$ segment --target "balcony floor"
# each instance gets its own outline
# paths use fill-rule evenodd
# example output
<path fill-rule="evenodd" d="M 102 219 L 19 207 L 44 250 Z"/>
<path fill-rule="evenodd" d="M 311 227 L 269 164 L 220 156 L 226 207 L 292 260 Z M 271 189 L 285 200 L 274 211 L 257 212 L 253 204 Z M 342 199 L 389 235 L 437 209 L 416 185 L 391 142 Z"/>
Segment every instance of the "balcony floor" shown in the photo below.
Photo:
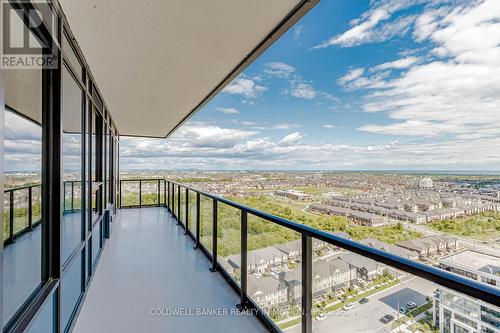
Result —
<path fill-rule="evenodd" d="M 239 300 L 238 296 L 218 273 L 209 273 L 210 263 L 203 254 L 193 249 L 194 243 L 173 220 L 165 208 L 145 208 L 120 210 L 118 221 L 113 223 L 111 239 L 107 243 L 79 316 L 75 325 L 74 332 L 187 332 L 268 332 L 258 319 L 250 315 L 244 316 L 236 315 L 232 312 Z M 152 309 L 184 309 L 184 311 L 196 311 L 196 309 L 226 309 L 227 315 L 213 316 L 192 316 L 172 315 L 154 316 L 150 314 Z"/>

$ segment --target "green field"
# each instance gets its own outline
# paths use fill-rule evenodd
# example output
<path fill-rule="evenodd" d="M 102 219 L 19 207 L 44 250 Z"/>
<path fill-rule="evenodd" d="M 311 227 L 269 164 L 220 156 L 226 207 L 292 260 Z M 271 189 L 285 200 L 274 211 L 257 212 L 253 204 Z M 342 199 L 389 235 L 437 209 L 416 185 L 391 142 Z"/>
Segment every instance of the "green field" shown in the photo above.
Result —
<path fill-rule="evenodd" d="M 460 236 L 469 237 L 485 240 L 495 239 L 500 237 L 500 212 L 485 212 L 480 214 L 464 217 L 432 222 L 427 225 L 436 230 L 443 232 Z"/>

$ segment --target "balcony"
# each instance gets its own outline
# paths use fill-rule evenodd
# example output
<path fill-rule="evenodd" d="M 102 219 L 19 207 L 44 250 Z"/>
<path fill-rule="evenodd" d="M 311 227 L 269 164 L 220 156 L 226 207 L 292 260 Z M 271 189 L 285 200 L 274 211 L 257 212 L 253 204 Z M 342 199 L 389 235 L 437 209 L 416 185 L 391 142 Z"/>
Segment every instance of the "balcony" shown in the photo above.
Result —
<path fill-rule="evenodd" d="M 240 316 L 230 315 L 236 310 L 235 306 L 238 302 L 238 296 L 220 274 L 214 274 L 209 271 L 209 261 L 194 250 L 195 244 L 191 238 L 185 236 L 183 229 L 178 227 L 177 222 L 165 208 L 151 208 L 137 209 L 122 209 L 117 221 L 113 223 L 113 241 L 109 243 L 100 260 L 99 266 L 75 326 L 74 332 L 137 332 L 146 327 L 150 332 L 198 332 L 202 331 L 219 332 L 267 332 L 265 326 L 253 316 Z M 213 309 L 228 312 L 225 314 L 210 316 L 194 316 L 196 309 L 205 310 Z M 182 311 L 192 311 L 193 315 L 171 314 L 165 311 L 175 309 Z"/>
<path fill-rule="evenodd" d="M 228 330 L 247 332 L 279 331 L 298 332 L 330 332 L 333 324 L 345 333 L 359 329 L 388 331 L 400 320 L 403 326 L 408 317 L 398 311 L 411 301 L 416 301 L 415 315 L 421 317 L 425 310 L 432 311 L 440 303 L 439 292 L 450 296 L 450 289 L 456 299 L 451 306 L 475 301 L 494 309 L 499 304 L 498 289 L 434 267 L 403 258 L 327 233 L 250 208 L 217 196 L 201 192 L 185 185 L 160 179 L 121 180 L 120 195 L 122 202 L 119 217 L 112 225 L 113 240 L 105 251 L 74 328 L 74 332 L 103 331 L 135 332 L 146 326 L 151 331 L 171 330 L 187 332 Z M 283 262 L 259 268 L 254 254 L 265 249 L 249 249 L 249 245 L 255 248 L 254 230 L 258 225 L 289 230 L 298 242 L 279 241 L 272 245 L 276 251 L 288 252 L 288 258 L 282 257 Z M 348 264 L 349 278 L 327 287 L 319 286 L 317 275 L 323 274 L 325 263 L 342 268 L 339 258 Z M 384 279 L 362 276 L 353 266 L 361 259 L 369 260 L 391 278 Z M 350 286 L 355 290 L 346 300 L 321 307 L 316 304 L 329 301 L 325 290 L 339 293 Z M 299 310 L 295 315 L 277 317 L 272 310 L 285 311 L 293 309 Z M 278 294 L 284 289 L 281 301 L 268 301 L 262 294 Z M 261 287 L 266 279 L 273 281 L 282 281 L 289 285 L 268 285 L 265 291 Z M 195 315 L 197 311 L 208 311 L 217 310 L 220 315 Z M 220 244 L 238 244 L 231 254 L 227 253 L 227 247 Z M 382 317 L 392 313 L 394 318 L 387 323 L 381 321 Z M 238 315 L 240 309 L 245 309 L 256 316 Z M 236 219 L 241 223 L 228 226 L 228 221 Z M 284 244 L 298 244 L 296 254 L 290 246 Z M 368 299 L 367 304 L 358 303 L 362 297 Z M 353 282 L 361 282 L 368 284 L 362 288 Z M 435 310 L 435 320 L 439 321 L 439 311 Z M 346 304 L 353 304 L 354 310 L 347 309 Z M 321 319 L 321 313 L 327 313 L 326 319 Z M 363 322 L 356 321 L 357 316 L 363 317 Z M 332 260 L 326 258 L 330 256 L 339 257 Z M 112 313 L 102 309 L 113 309 Z M 292 270 L 288 263 L 295 265 Z"/>
<path fill-rule="evenodd" d="M 10 58 L 16 60 L 21 43 L 36 60 L 27 69 L 14 62 L 1 75 L 0 101 L 6 113 L 30 124 L 21 127 L 11 122 L 8 152 L 22 145 L 34 159 L 16 158 L 14 165 L 23 171 L 34 170 L 38 184 L 6 190 L 0 208 L 4 247 L 0 246 L 1 273 L 0 278 L 0 324 L 4 333 L 31 332 L 226 332 L 379 332 L 416 331 L 465 332 L 497 333 L 500 329 L 499 257 L 476 256 L 472 250 L 464 256 L 475 264 L 473 271 L 452 261 L 428 264 L 420 260 L 449 246 L 426 241 L 411 247 L 412 259 L 400 248 L 392 253 L 386 245 L 372 247 L 334 225 L 328 231 L 277 216 L 167 179 L 120 179 L 120 137 L 168 138 L 219 94 L 241 95 L 233 102 L 259 107 L 262 119 L 232 119 L 244 126 L 243 137 L 264 130 L 301 127 L 305 116 L 291 123 L 290 105 L 300 98 L 314 108 L 321 106 L 332 123 L 315 114 L 312 131 L 337 128 L 330 103 L 365 100 L 360 94 L 335 96 L 357 85 L 376 98 L 381 92 L 365 84 L 385 79 L 384 89 L 415 71 L 399 57 L 423 42 L 416 39 L 406 51 L 399 43 L 390 43 L 398 58 L 390 59 L 390 49 L 363 53 L 369 58 L 377 54 L 388 57 L 364 62 L 356 56 L 311 55 L 339 39 L 336 26 L 390 21 L 386 15 L 417 22 L 416 16 L 391 15 L 385 10 L 371 9 L 357 19 L 345 17 L 342 24 L 336 16 L 307 19 L 319 25 L 310 29 L 302 19 L 320 0 L 244 1 L 155 1 L 138 4 L 128 0 L 92 1 L 59 1 L 10 0 L 2 4 L 2 18 L 16 42 Z M 359 104 L 360 110 L 388 114 L 367 124 L 350 124 L 357 139 L 362 130 L 366 145 L 348 145 L 337 138 L 312 150 L 306 144 L 298 151 L 288 145 L 304 135 L 294 131 L 269 145 L 274 151 L 288 150 L 307 164 L 318 155 L 339 155 L 344 162 L 358 156 L 359 147 L 363 146 L 368 160 L 358 165 L 376 168 L 373 157 L 375 137 L 389 129 L 396 137 L 410 129 L 430 127 L 423 140 L 410 140 L 399 159 L 415 156 L 414 142 L 431 142 L 435 131 L 467 142 L 469 137 L 481 138 L 479 155 L 490 156 L 492 144 L 484 144 L 482 134 L 497 133 L 488 120 L 496 111 L 490 95 L 454 93 L 444 100 L 425 84 L 431 74 L 424 70 L 410 87 L 428 93 L 410 97 L 436 118 L 427 120 L 377 111 L 408 104 L 404 91 L 388 90 L 387 96 L 402 95 L 387 105 Z M 321 59 L 335 59 L 312 71 L 326 74 L 322 84 L 304 70 L 281 62 L 281 57 L 262 58 L 261 72 L 280 83 L 278 87 L 261 83 L 262 77 L 246 71 L 274 42 L 288 36 L 293 46 L 303 44 L 300 55 L 284 49 L 275 54 L 289 55 L 306 65 Z M 455 43 L 439 43 L 427 37 L 429 57 L 417 55 L 409 62 L 425 70 L 439 59 L 460 66 L 467 57 L 438 52 Z M 453 92 L 456 86 L 497 86 L 486 79 L 490 67 L 462 71 L 452 67 L 450 73 L 479 73 L 480 77 L 443 76 L 450 85 L 442 91 Z M 270 124 L 275 116 L 253 101 L 267 90 L 284 98 L 282 123 Z M 186 159 L 205 159 L 177 141 L 165 149 L 170 155 L 159 163 L 166 170 L 190 167 L 174 160 L 180 146 Z M 477 147 L 447 151 L 460 145 L 439 141 L 434 146 L 447 150 L 440 165 L 456 166 L 454 156 L 468 156 L 475 161 Z M 200 134 L 183 136 L 186 141 L 208 141 L 213 157 L 226 156 L 218 130 L 207 140 Z M 469 105 L 472 113 L 484 108 L 466 97 L 477 96 L 488 105 L 480 122 L 465 112 L 449 112 Z M 489 28 L 496 20 L 468 8 L 474 19 L 455 20 Z M 387 218 L 374 218 L 363 211 L 354 216 L 358 223 L 376 225 L 388 223 Z M 222 103 L 212 108 L 221 118 L 241 111 Z M 316 12 L 338 14 L 348 8 L 339 2 L 340 12 L 327 1 Z M 304 32 L 321 39 L 302 44 L 298 39 L 304 23 Z M 321 37 L 325 22 L 334 22 L 335 32 Z M 379 148 L 399 151 L 393 141 L 384 139 Z M 450 30 L 448 14 L 434 28 Z M 417 224 L 427 219 L 405 212 L 406 217 Z M 251 152 L 261 149 L 259 140 L 250 140 Z M 265 154 L 254 157 L 259 167 L 264 168 Z M 429 178 L 417 186 L 428 189 L 433 181 Z M 457 124 L 469 130 L 445 132 Z M 382 191 L 393 185 L 376 181 Z M 471 27 L 466 24 L 462 36 L 470 36 Z M 461 16 L 465 8 L 448 8 Z M 479 12 L 499 14 L 487 7 Z M 479 48 L 477 53 L 496 54 Z M 342 68 L 337 68 L 340 59 L 346 60 Z M 289 158 L 279 157 L 289 167 Z M 352 215 L 351 208 L 339 212 Z M 320 165 L 336 165 L 326 160 Z M 1 140 L 0 155 L 5 155 Z"/>

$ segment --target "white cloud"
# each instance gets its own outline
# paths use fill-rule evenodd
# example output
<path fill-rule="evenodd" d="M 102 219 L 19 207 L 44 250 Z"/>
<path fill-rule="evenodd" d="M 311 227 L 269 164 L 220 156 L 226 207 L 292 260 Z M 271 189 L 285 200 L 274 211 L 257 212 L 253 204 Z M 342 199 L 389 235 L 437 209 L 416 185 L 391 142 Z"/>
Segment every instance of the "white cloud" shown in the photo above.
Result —
<path fill-rule="evenodd" d="M 415 64 L 420 61 L 419 57 L 410 56 L 412 57 L 407 57 L 403 58 L 393 61 L 384 63 L 376 66 L 370 69 L 372 71 L 377 71 L 393 69 L 404 69 L 409 67 Z"/>
<path fill-rule="evenodd" d="M 338 82 L 340 85 L 344 85 L 360 77 L 364 74 L 365 70 L 364 68 L 356 68 L 349 70 L 346 74 L 339 79 L 338 78 Z"/>
<path fill-rule="evenodd" d="M 263 86 L 256 84 L 254 80 L 245 77 L 241 77 L 236 79 L 223 89 L 222 93 L 223 92 L 227 94 L 234 94 L 241 95 L 247 98 L 255 98 L 257 97 L 267 90 L 267 88 Z"/>
<path fill-rule="evenodd" d="M 216 110 L 225 114 L 240 114 L 240 111 L 234 108 L 230 107 L 226 108 L 227 107 L 217 107 Z"/>
<path fill-rule="evenodd" d="M 173 136 L 173 138 L 181 138 L 184 140 L 188 140 L 190 145 L 202 147 L 228 147 L 240 140 L 245 139 L 258 134 L 258 131 L 253 131 L 238 129 L 222 128 L 218 126 L 201 123 L 202 124 L 194 124 L 181 127 Z"/>
<path fill-rule="evenodd" d="M 289 146 L 295 144 L 303 138 L 303 136 L 301 133 L 297 132 L 293 132 L 284 137 L 279 143 L 280 145 Z"/>
<path fill-rule="evenodd" d="M 293 29 L 293 36 L 295 40 L 299 39 L 303 31 L 303 25 L 300 25 L 298 26 Z"/>
<path fill-rule="evenodd" d="M 300 98 L 306 99 L 310 100 L 315 98 L 316 96 L 316 92 L 313 86 L 307 83 L 303 82 L 301 82 L 293 84 L 290 90 L 290 94 L 295 97 Z"/>
<path fill-rule="evenodd" d="M 292 66 L 282 62 L 269 62 L 271 63 L 266 63 L 265 66 L 264 73 L 265 73 L 273 77 L 284 78 L 288 78 L 291 74 L 295 72 L 296 69 Z"/>
<path fill-rule="evenodd" d="M 384 0 L 380 1 L 372 1 L 372 7 L 359 18 L 351 21 L 351 28 L 343 33 L 332 37 L 313 48 L 325 48 L 330 46 L 337 45 L 344 47 L 350 47 L 372 42 L 378 42 L 387 40 L 395 36 L 400 36 L 406 34 L 415 20 L 415 15 L 403 15 L 392 21 L 389 20 L 394 13 L 423 1 L 397 0 Z"/>
<path fill-rule="evenodd" d="M 337 126 L 330 124 L 325 124 L 321 126 L 324 128 L 328 128 L 329 129 L 334 128 Z"/>
<path fill-rule="evenodd" d="M 351 83 L 350 88 L 374 89 L 365 99 L 363 109 L 367 112 L 386 112 L 394 122 L 389 124 L 368 124 L 361 126 L 359 130 L 389 135 L 408 135 L 447 138 L 451 136 L 457 140 L 468 139 L 497 139 L 500 135 L 500 118 L 497 113 L 500 108 L 500 7 L 495 0 L 473 2 L 457 8 L 430 9 L 417 20 L 414 34 L 424 42 L 429 42 L 434 57 L 429 57 L 427 61 L 411 66 L 396 77 L 378 77 L 360 78 L 372 83 L 356 86 Z"/>

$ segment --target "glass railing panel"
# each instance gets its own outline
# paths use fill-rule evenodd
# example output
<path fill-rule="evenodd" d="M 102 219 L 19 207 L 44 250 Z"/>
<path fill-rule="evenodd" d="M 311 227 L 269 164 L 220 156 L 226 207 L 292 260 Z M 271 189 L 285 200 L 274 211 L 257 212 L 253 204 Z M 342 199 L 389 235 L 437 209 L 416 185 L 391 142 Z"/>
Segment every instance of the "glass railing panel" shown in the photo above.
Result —
<path fill-rule="evenodd" d="M 158 205 L 158 184 L 157 180 L 148 181 L 150 180 L 146 181 L 142 181 L 141 186 L 141 205 L 146 206 Z"/>
<path fill-rule="evenodd" d="M 238 285 L 240 285 L 241 275 L 241 270 L 238 265 L 234 265 L 234 261 L 241 256 L 241 210 L 220 202 L 218 202 L 217 219 L 218 224 L 217 235 L 217 252 L 218 256 L 217 261 L 220 266 L 229 274 Z"/>
<path fill-rule="evenodd" d="M 41 221 L 41 186 L 39 185 L 37 186 L 32 187 L 32 223 L 36 223 L 40 221 Z"/>
<path fill-rule="evenodd" d="M 277 327 L 283 330 L 301 324 L 302 302 L 302 275 L 301 270 L 302 252 L 301 235 L 289 229 L 250 214 L 248 214 L 248 236 L 247 269 L 248 273 L 247 284 L 247 295 Z"/>
<path fill-rule="evenodd" d="M 197 225 L 196 221 L 197 217 L 197 196 L 196 192 L 189 190 L 189 229 L 192 234 L 192 235 L 196 237 L 197 229 Z"/>
<path fill-rule="evenodd" d="M 8 239 L 10 236 L 10 213 L 11 215 L 10 206 L 10 192 L 4 192 L 4 219 L 4 240 Z"/>
<path fill-rule="evenodd" d="M 179 215 L 180 221 L 185 227 L 186 223 L 186 189 L 182 187 L 181 186 L 179 190 L 180 192 L 180 210 Z"/>
<path fill-rule="evenodd" d="M 200 200 L 200 242 L 206 249 L 209 253 L 213 253 L 213 199 L 210 198 L 203 195 L 201 195 Z"/>
<path fill-rule="evenodd" d="M 13 213 L 14 217 L 14 235 L 28 228 L 29 224 L 28 218 L 29 202 L 28 197 L 29 199 L 28 189 L 27 188 L 14 191 L 14 209 Z"/>
<path fill-rule="evenodd" d="M 73 194 L 72 192 L 73 197 L 72 200 L 73 204 L 72 208 L 76 211 L 80 211 L 82 207 L 82 199 L 81 201 L 82 195 L 82 182 L 78 181 L 74 182 L 73 183 Z"/>
<path fill-rule="evenodd" d="M 160 180 L 159 182 L 160 190 L 160 205 L 162 206 L 166 204 L 165 189 L 165 182 L 164 180 Z"/>
<path fill-rule="evenodd" d="M 351 331 L 355 328 L 360 331 L 367 332 L 373 332 L 390 331 L 397 328 L 404 315 L 399 309 L 409 304 L 408 314 L 413 310 L 418 308 L 424 311 L 431 307 L 427 295 L 431 295 L 435 288 L 434 284 L 397 270 L 389 266 L 322 241 L 312 238 L 312 278 L 311 283 L 312 313 L 311 311 L 313 332 L 321 332 L 333 328 L 343 331 Z M 290 332 L 298 332 L 298 328 L 293 328 Z M 413 309 L 412 301 L 416 304 Z"/>
<path fill-rule="evenodd" d="M 139 181 L 122 181 L 121 184 L 121 201 L 122 207 L 139 206 L 140 201 L 139 196 Z"/>
<path fill-rule="evenodd" d="M 172 211 L 177 218 L 178 216 L 178 185 L 174 184 L 173 183 L 172 190 L 172 196 L 173 194 L 172 202 L 173 208 L 172 206 Z"/>

